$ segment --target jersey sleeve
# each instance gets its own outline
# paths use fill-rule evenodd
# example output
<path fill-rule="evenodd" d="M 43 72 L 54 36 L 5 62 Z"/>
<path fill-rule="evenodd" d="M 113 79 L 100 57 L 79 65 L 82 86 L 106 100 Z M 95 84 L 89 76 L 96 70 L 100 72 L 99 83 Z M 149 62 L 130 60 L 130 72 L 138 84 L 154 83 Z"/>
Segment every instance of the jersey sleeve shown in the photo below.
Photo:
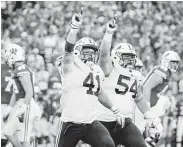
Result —
<path fill-rule="evenodd" d="M 14 75 L 17 77 L 19 77 L 25 74 L 30 74 L 30 70 L 27 65 L 21 65 L 17 67 L 14 71 Z"/>

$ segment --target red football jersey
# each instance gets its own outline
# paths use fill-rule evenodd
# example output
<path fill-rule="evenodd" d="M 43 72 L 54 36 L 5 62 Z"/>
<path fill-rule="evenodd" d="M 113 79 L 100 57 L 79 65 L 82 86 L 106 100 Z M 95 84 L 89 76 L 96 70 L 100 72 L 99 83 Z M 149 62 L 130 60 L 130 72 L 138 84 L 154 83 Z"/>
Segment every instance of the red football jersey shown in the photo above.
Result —
<path fill-rule="evenodd" d="M 166 87 L 169 83 L 170 81 L 170 76 L 171 76 L 169 71 L 165 71 L 158 66 L 155 66 L 147 75 L 144 81 L 143 85 L 149 80 L 152 75 L 156 73 L 157 74 L 163 78 L 163 83 L 160 84 L 153 88 L 151 94 L 150 101 L 151 107 L 155 105 L 156 105 L 157 102 L 159 98 L 158 95 L 158 93 L 162 92 Z"/>
<path fill-rule="evenodd" d="M 9 104 L 13 90 L 17 93 L 18 93 L 18 90 L 14 80 L 12 79 L 11 74 L 11 68 L 6 64 L 1 63 L 1 104 Z"/>
<path fill-rule="evenodd" d="M 33 83 L 34 79 L 34 73 L 32 71 L 27 65 L 23 64 L 24 65 L 21 65 L 17 67 L 14 69 L 13 68 L 12 74 L 12 78 L 14 79 L 17 86 L 17 88 L 19 92 L 17 93 L 16 94 L 16 100 L 19 100 L 21 98 L 25 98 L 25 94 L 26 94 L 20 80 L 19 81 L 19 77 L 25 74 L 29 74 L 31 78 L 31 82 L 33 90 L 34 93 L 34 83 L 33 85 L 34 81 Z M 34 96 L 35 95 L 31 96 L 34 97 Z"/>

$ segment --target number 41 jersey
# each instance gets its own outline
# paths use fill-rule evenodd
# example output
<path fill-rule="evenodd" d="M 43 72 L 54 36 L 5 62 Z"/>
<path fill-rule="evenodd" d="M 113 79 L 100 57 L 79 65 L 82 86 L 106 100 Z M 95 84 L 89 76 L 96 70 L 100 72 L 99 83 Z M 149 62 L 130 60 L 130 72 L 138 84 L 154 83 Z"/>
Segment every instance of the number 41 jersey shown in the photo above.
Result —
<path fill-rule="evenodd" d="M 112 71 L 109 75 L 110 76 L 105 77 L 105 79 L 102 85 L 104 90 L 108 95 L 109 98 L 116 107 L 120 109 L 121 113 L 127 117 L 133 118 L 132 117 L 134 111 L 135 103 L 134 101 L 136 97 L 137 91 L 137 85 L 139 84 L 140 80 L 141 73 L 137 71 L 126 68 L 120 67 L 116 68 L 115 65 Z M 97 120 L 102 121 L 115 121 L 116 119 L 115 115 L 108 109 L 103 106 L 99 103 L 98 102 L 96 108 L 97 116 Z"/>
<path fill-rule="evenodd" d="M 98 100 L 98 94 L 100 90 L 101 77 L 103 76 L 103 72 L 99 66 L 95 65 L 94 65 L 90 67 L 85 64 L 76 57 L 75 58 L 75 62 L 70 73 L 66 75 L 61 74 L 62 83 L 63 91 L 61 99 L 61 105 L 62 111 L 61 120 L 64 122 L 86 123 L 91 123 L 96 119 L 94 106 L 95 106 Z M 60 65 L 59 69 L 62 68 Z"/>

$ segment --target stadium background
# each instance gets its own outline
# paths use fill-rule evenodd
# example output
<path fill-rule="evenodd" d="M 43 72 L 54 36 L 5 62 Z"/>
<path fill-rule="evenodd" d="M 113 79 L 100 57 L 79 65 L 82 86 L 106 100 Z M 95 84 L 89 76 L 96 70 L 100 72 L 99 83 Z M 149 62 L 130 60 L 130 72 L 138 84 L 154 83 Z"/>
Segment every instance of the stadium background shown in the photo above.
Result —
<path fill-rule="evenodd" d="M 157 64 L 162 53 L 167 50 L 173 50 L 179 53 L 180 57 L 183 58 L 183 2 L 178 2 L 174 1 L 170 2 L 161 2 L 157 1 L 153 2 L 135 2 L 133 1 L 129 2 L 125 1 L 113 2 L 108 1 L 98 2 L 83 2 L 67 1 L 47 2 L 10 1 L 6 2 L 1 0 L 1 51 L 10 43 L 16 43 L 23 47 L 26 51 L 26 62 L 35 73 L 36 77 L 35 90 L 36 88 L 36 98 L 43 110 L 43 115 L 41 120 L 35 124 L 35 128 L 33 134 L 37 137 L 39 146 L 53 146 L 54 140 L 57 130 L 56 126 L 60 115 L 59 110 L 60 109 L 59 100 L 62 92 L 59 74 L 58 73 L 54 66 L 54 59 L 63 51 L 65 43 L 65 38 L 70 28 L 70 21 L 73 14 L 79 12 L 82 6 L 84 7 L 84 21 L 79 34 L 78 39 L 84 36 L 88 36 L 94 39 L 100 45 L 104 32 L 106 23 L 113 18 L 115 12 L 118 16 L 117 20 L 118 28 L 114 35 L 113 46 L 121 42 L 129 42 L 135 47 L 138 54 L 144 64 L 143 72 L 144 76 L 153 66 Z M 179 81 L 179 89 L 174 88 L 173 92 L 175 95 L 178 91 L 183 92 L 183 80 L 183 60 L 181 60 L 179 72 L 172 76 L 174 81 Z"/>

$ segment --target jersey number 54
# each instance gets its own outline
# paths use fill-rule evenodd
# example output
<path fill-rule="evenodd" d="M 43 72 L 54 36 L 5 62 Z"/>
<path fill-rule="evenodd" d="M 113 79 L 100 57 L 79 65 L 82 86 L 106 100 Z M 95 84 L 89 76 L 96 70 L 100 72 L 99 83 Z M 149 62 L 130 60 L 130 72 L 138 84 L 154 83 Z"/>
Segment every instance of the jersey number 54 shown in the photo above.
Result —
<path fill-rule="evenodd" d="M 130 77 L 124 76 L 126 75 L 119 75 L 119 76 L 118 80 L 117 85 L 123 86 L 125 88 L 123 89 L 125 90 L 121 91 L 117 88 L 115 88 L 115 92 L 118 94 L 125 95 L 128 91 L 134 93 L 132 96 L 132 98 L 135 98 L 137 94 L 137 82 L 135 79 L 132 85 L 130 86 L 126 83 L 125 82 L 125 81 L 129 81 L 130 83 Z"/>

